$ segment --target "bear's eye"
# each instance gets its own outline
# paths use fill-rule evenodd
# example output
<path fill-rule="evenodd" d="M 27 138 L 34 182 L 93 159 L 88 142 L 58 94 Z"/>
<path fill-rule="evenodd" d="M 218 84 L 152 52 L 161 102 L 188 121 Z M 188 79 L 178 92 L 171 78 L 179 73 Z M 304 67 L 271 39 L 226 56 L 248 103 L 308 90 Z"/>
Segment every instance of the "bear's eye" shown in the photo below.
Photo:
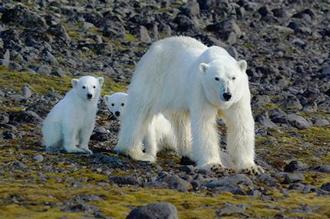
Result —
<path fill-rule="evenodd" d="M 82 85 L 82 89 L 85 89 L 87 87 L 83 86 Z"/>
<path fill-rule="evenodd" d="M 121 103 L 121 106 L 124 106 L 124 103 Z"/>
<path fill-rule="evenodd" d="M 94 84 L 93 88 L 95 89 L 96 87 Z"/>
<path fill-rule="evenodd" d="M 114 106 L 116 104 L 112 103 L 111 106 Z"/>
<path fill-rule="evenodd" d="M 237 77 L 232 77 L 232 80 L 235 80 L 236 78 Z"/>
<path fill-rule="evenodd" d="M 217 77 L 213 78 L 217 81 L 219 81 L 219 77 Z"/>

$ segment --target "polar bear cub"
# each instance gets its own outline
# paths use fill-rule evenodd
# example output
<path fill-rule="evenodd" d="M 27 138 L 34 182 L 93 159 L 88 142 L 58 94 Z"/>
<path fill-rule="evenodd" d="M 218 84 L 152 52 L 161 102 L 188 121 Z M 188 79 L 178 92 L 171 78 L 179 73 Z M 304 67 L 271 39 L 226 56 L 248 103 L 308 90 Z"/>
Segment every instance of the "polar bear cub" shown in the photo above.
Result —
<path fill-rule="evenodd" d="M 88 147 L 89 140 L 95 125 L 95 122 L 97 110 L 97 106 L 100 95 L 102 85 L 105 80 L 101 77 L 96 78 L 91 76 L 85 76 L 78 79 L 72 79 L 72 89 L 67 93 L 63 99 L 56 104 L 47 116 L 43 123 L 42 131 L 43 137 L 43 142 L 46 147 L 46 150 L 52 151 L 53 150 L 63 149 L 69 153 L 87 153 L 92 154 L 92 151 Z"/>
<path fill-rule="evenodd" d="M 170 122 L 166 119 L 164 115 L 159 113 L 159 114 L 155 115 L 150 123 L 143 141 L 146 155 L 151 155 L 151 159 L 147 161 L 156 162 L 157 153 L 163 149 L 167 148 L 176 151 L 176 142 L 174 133 Z M 109 110 L 118 120 L 122 119 L 128 96 L 127 93 L 118 92 L 111 95 L 104 96 L 105 101 L 107 106 Z"/>
<path fill-rule="evenodd" d="M 137 160 L 142 159 L 139 145 L 154 115 L 165 113 L 173 127 L 179 150 L 187 153 L 189 157 L 197 163 L 198 168 L 207 169 L 224 166 L 220 155 L 218 134 L 216 127 L 216 119 L 218 110 L 222 110 L 227 130 L 227 147 L 229 155 L 234 165 L 234 169 L 241 171 L 262 172 L 262 168 L 255 164 L 254 142 L 255 138 L 254 127 L 254 121 L 251 108 L 251 98 L 248 79 L 246 72 L 247 64 L 245 60 L 236 60 L 223 48 L 216 46 L 208 47 L 199 41 L 189 37 L 170 37 L 154 43 L 137 64 L 128 92 L 128 97 L 125 112 L 125 116 L 122 120 L 118 143 L 115 150 L 128 155 Z"/>

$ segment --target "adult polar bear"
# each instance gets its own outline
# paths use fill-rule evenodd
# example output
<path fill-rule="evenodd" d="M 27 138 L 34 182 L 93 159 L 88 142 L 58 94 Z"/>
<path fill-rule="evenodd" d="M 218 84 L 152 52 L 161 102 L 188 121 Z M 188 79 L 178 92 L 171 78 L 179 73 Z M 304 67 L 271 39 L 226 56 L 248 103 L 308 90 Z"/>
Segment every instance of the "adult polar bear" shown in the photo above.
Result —
<path fill-rule="evenodd" d="M 142 152 L 140 147 L 142 139 L 153 116 L 160 112 L 164 114 L 172 123 L 177 139 L 177 144 L 180 154 L 184 154 L 196 161 L 198 168 L 209 169 L 215 166 L 222 166 L 220 155 L 219 143 L 216 127 L 217 110 L 222 110 L 227 128 L 227 149 L 236 170 L 246 170 L 256 173 L 263 171 L 261 167 L 256 165 L 254 161 L 254 121 L 251 110 L 248 80 L 246 73 L 247 64 L 245 60 L 237 61 L 222 48 L 216 46 L 208 47 L 193 38 L 180 36 L 167 38 L 154 43 L 138 63 L 128 91 L 128 97 L 125 114 L 121 126 L 118 143 L 115 150 L 128 155 L 137 160 L 149 160 L 148 156 Z"/>

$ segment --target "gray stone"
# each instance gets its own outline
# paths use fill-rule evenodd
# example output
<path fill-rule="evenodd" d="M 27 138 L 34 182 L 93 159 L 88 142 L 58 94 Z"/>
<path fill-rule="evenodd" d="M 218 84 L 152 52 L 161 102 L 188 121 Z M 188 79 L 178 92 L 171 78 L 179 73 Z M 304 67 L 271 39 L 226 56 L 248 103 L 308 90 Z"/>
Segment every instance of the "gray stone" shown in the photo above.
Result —
<path fill-rule="evenodd" d="M 303 174 L 301 173 L 286 173 L 282 176 L 284 176 L 283 183 L 287 184 L 299 182 L 303 181 L 305 179 Z"/>
<path fill-rule="evenodd" d="M 233 185 L 236 186 L 241 184 L 250 186 L 254 184 L 253 183 L 250 178 L 243 174 L 236 174 L 236 175 L 221 177 L 223 178 L 216 179 L 209 181 L 203 185 L 209 188 L 213 188 L 223 186 L 229 186 Z"/>
<path fill-rule="evenodd" d="M 38 68 L 37 72 L 41 74 L 48 75 L 50 75 L 52 71 L 52 68 L 50 66 L 46 65 L 42 65 Z"/>
<path fill-rule="evenodd" d="M 244 204 L 237 204 L 225 203 L 224 207 L 217 210 L 216 213 L 219 217 L 227 216 L 235 214 L 242 214 L 246 211 L 246 207 L 248 207 Z"/>
<path fill-rule="evenodd" d="M 30 98 L 31 97 L 33 92 L 32 91 L 30 87 L 30 85 L 26 84 L 24 86 L 23 84 L 22 90 L 23 96 L 26 98 Z"/>
<path fill-rule="evenodd" d="M 39 154 L 33 157 L 33 159 L 37 162 L 42 162 L 44 159 L 43 155 Z"/>
<path fill-rule="evenodd" d="M 320 172 L 329 173 L 330 173 L 330 165 L 321 165 L 317 167 L 314 169 Z"/>
<path fill-rule="evenodd" d="M 116 184 L 123 185 L 139 185 L 140 183 L 139 179 L 137 177 L 133 176 L 110 176 L 109 178 L 110 182 L 112 182 Z"/>
<path fill-rule="evenodd" d="M 147 27 L 141 26 L 140 27 L 140 40 L 145 43 L 150 43 L 152 41 L 150 37 L 147 29 L 145 28 Z"/>
<path fill-rule="evenodd" d="M 126 218 L 127 219 L 178 219 L 177 210 L 175 206 L 169 203 L 163 202 L 159 202 L 161 203 L 155 203 L 133 209 L 130 213 Z"/>
<path fill-rule="evenodd" d="M 304 129 L 309 128 L 311 127 L 311 123 L 307 121 L 304 117 L 294 114 L 288 114 L 288 117 L 287 117 L 290 124 L 295 127 L 299 129 Z"/>
<path fill-rule="evenodd" d="M 330 183 L 328 182 L 323 184 L 322 184 L 320 188 L 323 190 L 330 192 Z"/>
<path fill-rule="evenodd" d="M 327 119 L 317 118 L 316 120 L 315 118 L 314 125 L 317 126 L 321 127 L 330 125 L 330 123 Z"/>
<path fill-rule="evenodd" d="M 308 166 L 300 161 L 294 160 L 292 161 L 285 166 L 284 169 L 285 172 L 292 172 L 304 170 L 307 168 L 307 167 Z"/>
<path fill-rule="evenodd" d="M 167 184 L 168 188 L 175 189 L 182 192 L 186 192 L 192 188 L 191 184 L 183 179 L 176 175 L 167 175 L 160 181 Z"/>

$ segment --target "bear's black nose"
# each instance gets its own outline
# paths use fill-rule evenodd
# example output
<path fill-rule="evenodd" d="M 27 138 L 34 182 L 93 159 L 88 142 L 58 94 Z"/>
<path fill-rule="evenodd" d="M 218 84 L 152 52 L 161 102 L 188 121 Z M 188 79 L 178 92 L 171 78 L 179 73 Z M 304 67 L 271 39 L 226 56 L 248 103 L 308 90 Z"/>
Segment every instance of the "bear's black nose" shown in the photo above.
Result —
<path fill-rule="evenodd" d="M 223 94 L 223 97 L 225 101 L 229 101 L 230 100 L 232 96 L 231 97 L 231 93 L 227 92 Z"/>
<path fill-rule="evenodd" d="M 116 111 L 115 114 L 115 116 L 119 117 L 120 116 L 120 112 L 118 111 Z"/>
<path fill-rule="evenodd" d="M 92 98 L 92 94 L 88 93 L 87 96 L 88 99 L 91 99 Z"/>

